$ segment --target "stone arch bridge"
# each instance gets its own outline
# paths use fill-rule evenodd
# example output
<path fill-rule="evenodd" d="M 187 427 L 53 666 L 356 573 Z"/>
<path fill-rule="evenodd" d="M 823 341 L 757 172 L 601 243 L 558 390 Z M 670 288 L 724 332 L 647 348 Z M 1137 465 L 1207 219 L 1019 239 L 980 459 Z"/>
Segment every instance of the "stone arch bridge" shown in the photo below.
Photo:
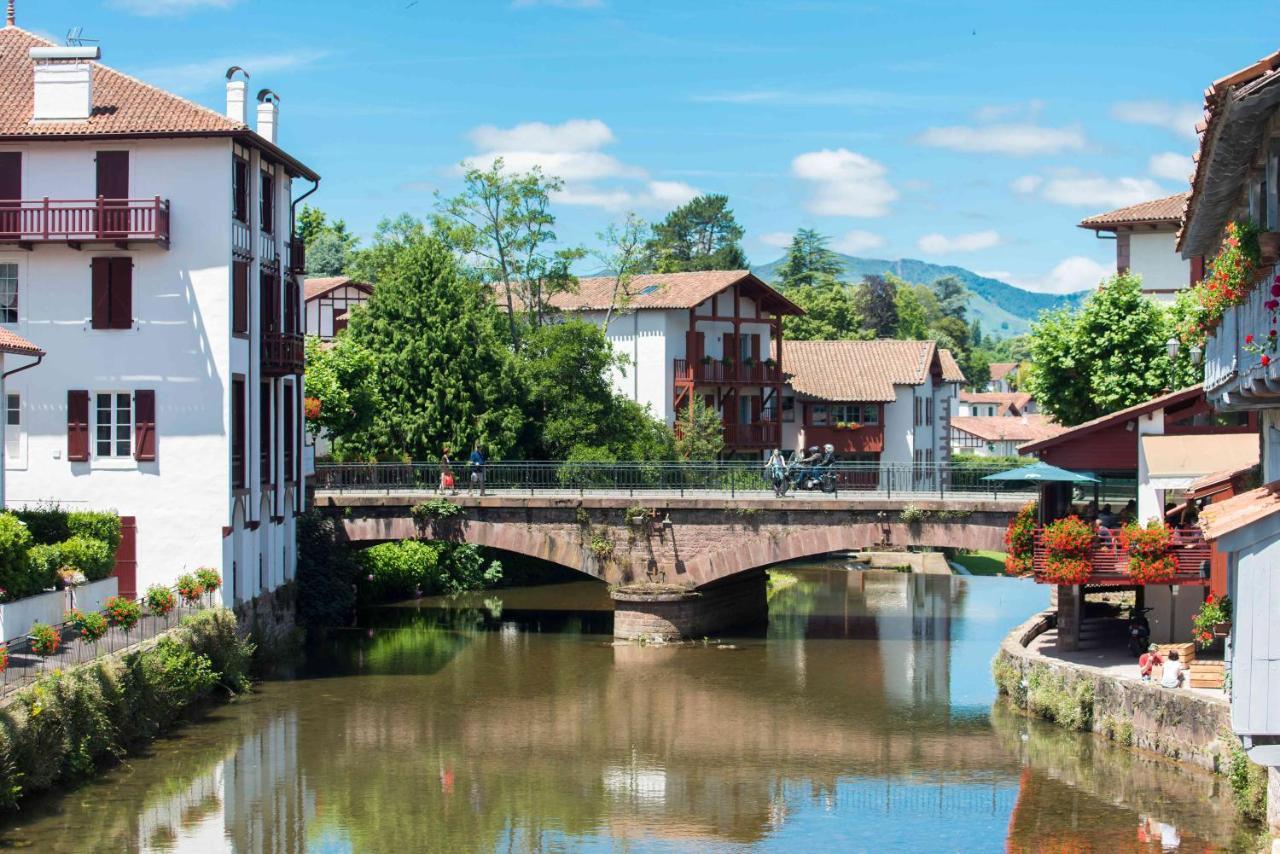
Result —
<path fill-rule="evenodd" d="M 612 585 L 618 614 L 627 611 L 645 614 L 629 631 L 627 619 L 615 617 L 615 635 L 662 634 L 698 635 L 734 623 L 763 606 L 764 568 L 782 562 L 848 550 L 913 547 L 1002 550 L 1005 528 L 1026 498 L 993 500 L 954 495 L 942 500 L 853 500 L 842 498 L 596 496 L 568 497 L 506 495 L 449 497 L 462 512 L 436 519 L 426 511 L 437 494 L 402 492 L 379 494 L 321 490 L 315 493 L 315 506 L 339 519 L 346 539 L 357 544 L 420 538 L 464 542 L 542 559 L 580 572 Z M 667 613 L 670 627 L 654 611 Z"/>

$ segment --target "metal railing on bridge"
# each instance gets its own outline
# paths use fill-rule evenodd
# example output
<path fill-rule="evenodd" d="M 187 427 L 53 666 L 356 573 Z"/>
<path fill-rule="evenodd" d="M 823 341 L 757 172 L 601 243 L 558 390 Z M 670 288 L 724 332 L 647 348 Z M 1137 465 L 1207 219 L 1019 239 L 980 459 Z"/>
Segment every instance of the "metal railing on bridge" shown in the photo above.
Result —
<path fill-rule="evenodd" d="M 688 493 L 742 494 L 760 497 L 773 494 L 762 464 L 754 461 L 712 462 L 600 462 L 505 461 L 485 463 L 482 473 L 461 462 L 451 468 L 458 491 L 478 490 L 482 478 L 485 492 L 508 493 L 632 494 L 645 492 Z M 894 498 L 943 498 L 953 494 L 1030 500 L 1036 495 L 1036 485 L 984 483 L 984 476 L 1008 470 L 1007 466 L 976 467 L 933 464 L 847 463 L 833 465 L 836 495 Z M 314 487 L 322 491 L 433 491 L 441 487 L 441 465 L 433 463 L 344 463 L 316 464 Z M 817 490 L 798 493 L 810 497 L 821 497 Z"/>

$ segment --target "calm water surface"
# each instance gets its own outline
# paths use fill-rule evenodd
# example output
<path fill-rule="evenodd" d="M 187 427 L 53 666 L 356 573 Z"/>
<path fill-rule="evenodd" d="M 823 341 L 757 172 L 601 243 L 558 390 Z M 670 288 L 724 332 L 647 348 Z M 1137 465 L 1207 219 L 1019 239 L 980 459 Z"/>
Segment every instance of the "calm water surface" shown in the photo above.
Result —
<path fill-rule="evenodd" d="M 667 852 L 789 851 L 1210 850 L 1243 844 L 1223 785 L 1214 778 L 1023 719 L 994 702 L 989 662 L 1006 631 L 1046 603 L 1046 588 L 1007 579 L 931 577 L 845 571 L 830 565 L 795 568 L 771 594 L 769 632 L 716 646 L 650 647 L 612 645 L 608 594 L 594 581 L 517 589 L 382 608 L 312 649 L 307 671 L 294 680 L 269 683 L 245 701 L 223 708 L 98 781 L 64 797 L 28 805 L 18 822 L 0 832 L 0 843 L 39 851 L 314 852 L 596 851 Z"/>

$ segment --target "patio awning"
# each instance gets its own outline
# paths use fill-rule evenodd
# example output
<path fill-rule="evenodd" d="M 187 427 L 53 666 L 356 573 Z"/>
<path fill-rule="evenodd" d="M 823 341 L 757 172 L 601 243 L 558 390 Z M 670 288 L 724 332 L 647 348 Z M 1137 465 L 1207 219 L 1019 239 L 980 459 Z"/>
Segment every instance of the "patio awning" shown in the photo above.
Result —
<path fill-rule="evenodd" d="M 997 481 L 1031 483 L 1051 482 L 1074 483 L 1096 483 L 1100 482 L 1098 478 L 1090 474 L 1070 471 L 1042 462 L 1038 462 L 1031 465 L 983 477 L 982 481 Z"/>
<path fill-rule="evenodd" d="M 1196 435 L 1149 435 L 1141 437 L 1141 455 L 1146 464 L 1148 482 L 1153 488 L 1167 490 L 1187 489 L 1201 477 L 1217 472 L 1241 470 L 1257 464 L 1259 460 L 1259 439 L 1257 433 L 1217 433 Z"/>

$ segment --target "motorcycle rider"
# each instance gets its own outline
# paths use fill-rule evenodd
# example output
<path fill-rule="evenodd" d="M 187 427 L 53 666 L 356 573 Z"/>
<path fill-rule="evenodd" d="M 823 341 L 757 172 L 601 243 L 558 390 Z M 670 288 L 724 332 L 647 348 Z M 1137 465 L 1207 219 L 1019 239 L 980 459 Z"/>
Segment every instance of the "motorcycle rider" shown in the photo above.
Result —
<path fill-rule="evenodd" d="M 815 445 L 810 447 L 806 455 L 799 460 L 797 472 L 797 484 L 804 489 L 808 481 L 811 477 L 816 477 L 815 468 L 822 459 L 822 455 L 819 447 Z"/>

